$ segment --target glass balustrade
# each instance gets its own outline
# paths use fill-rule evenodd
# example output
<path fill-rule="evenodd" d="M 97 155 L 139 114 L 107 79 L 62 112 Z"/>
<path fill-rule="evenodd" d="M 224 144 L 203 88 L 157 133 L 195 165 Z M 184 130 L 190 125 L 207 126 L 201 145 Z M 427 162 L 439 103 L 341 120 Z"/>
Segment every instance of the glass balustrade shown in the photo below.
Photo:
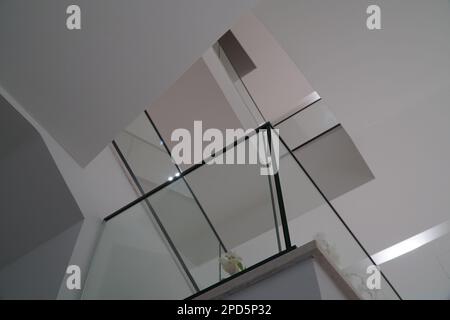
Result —
<path fill-rule="evenodd" d="M 381 289 L 372 290 L 366 285 L 368 278 L 374 272 L 367 267 L 375 265 L 368 254 L 344 222 L 338 213 L 317 186 L 314 181 L 304 169 L 301 164 L 290 151 L 281 136 L 280 139 L 280 156 L 279 175 L 291 240 L 293 244 L 299 247 L 315 239 L 327 256 L 335 266 L 350 283 L 363 299 L 399 299 L 398 295 L 385 276 L 380 272 Z M 271 135 L 276 135 L 275 130 Z"/>
<path fill-rule="evenodd" d="M 261 175 L 261 164 L 213 164 L 209 163 L 196 166 L 158 187 L 119 212 L 105 222 L 104 230 L 92 261 L 83 296 L 87 299 L 101 299 L 120 298 L 129 299 L 184 298 L 238 273 L 286 249 L 284 237 L 281 226 L 281 212 L 272 176 Z M 214 155 L 210 160 L 234 156 L 237 149 L 243 150 L 249 157 L 257 146 L 252 139 L 241 139 L 236 145 Z"/>
<path fill-rule="evenodd" d="M 238 276 L 240 272 L 287 249 L 292 249 L 291 244 L 299 247 L 315 239 L 323 252 L 363 299 L 399 299 L 398 295 L 382 272 L 380 280 L 381 288 L 371 291 L 366 284 L 369 274 L 367 268 L 375 263 L 299 162 L 280 138 L 278 170 L 275 175 L 261 175 L 261 162 L 254 164 L 223 164 L 210 162 L 226 162 L 227 156 L 234 158 L 238 149 L 244 150 L 248 158 L 257 145 L 250 135 L 235 144 L 207 159 L 208 164 L 202 163 L 191 168 L 179 176 L 157 187 L 114 215 L 107 221 L 92 262 L 83 296 L 87 299 L 120 298 L 148 299 L 155 298 L 184 298 L 230 277 Z M 278 138 L 276 131 L 270 130 L 271 141 Z M 262 128 L 271 128 L 269 123 Z"/>
<path fill-rule="evenodd" d="M 386 277 L 381 266 L 381 288 L 371 291 L 366 284 L 375 263 L 344 221 L 282 139 L 268 122 L 255 131 L 207 159 L 208 164 L 189 165 L 183 173 L 174 163 L 166 145 L 147 112 L 140 117 L 118 136 L 114 143 L 117 151 L 136 189 L 138 199 L 113 215 L 107 220 L 93 258 L 83 294 L 84 299 L 174 299 L 185 298 L 229 278 L 238 276 L 240 272 L 279 253 L 315 240 L 328 258 L 353 287 L 362 299 L 399 299 L 398 294 Z M 246 129 L 255 127 L 264 120 L 253 100 L 219 44 L 215 44 L 214 50 L 242 100 L 239 104 L 233 105 L 233 109 Z M 229 158 L 236 158 L 237 149 L 244 149 L 246 161 L 259 146 L 252 138 L 265 129 L 269 134 L 270 140 L 278 142 L 280 152 L 271 154 L 266 151 L 257 164 L 218 164 Z M 277 174 L 273 175 L 261 175 L 262 164 L 278 158 Z"/>

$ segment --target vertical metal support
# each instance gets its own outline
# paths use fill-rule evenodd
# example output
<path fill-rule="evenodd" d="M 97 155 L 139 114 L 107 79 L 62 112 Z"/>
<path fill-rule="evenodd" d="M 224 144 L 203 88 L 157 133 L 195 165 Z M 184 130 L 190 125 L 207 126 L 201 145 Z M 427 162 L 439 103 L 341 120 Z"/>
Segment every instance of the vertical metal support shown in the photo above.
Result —
<path fill-rule="evenodd" d="M 281 243 L 280 234 L 278 226 L 277 212 L 275 204 L 274 194 L 273 192 L 272 181 L 270 175 L 268 175 L 268 182 L 270 191 L 272 208 L 274 219 L 275 230 L 276 234 L 276 238 L 277 242 L 278 250 L 280 253 L 282 250 Z"/>
<path fill-rule="evenodd" d="M 274 174 L 274 179 L 278 202 L 280 211 L 280 215 L 282 226 L 285 242 L 286 250 L 292 247 L 289 230 L 285 207 L 283 198 L 281 185 L 278 170 Z M 272 129 L 269 123 L 266 125 L 267 136 L 272 164 L 274 160 L 272 153 L 272 135 L 271 131 Z"/>

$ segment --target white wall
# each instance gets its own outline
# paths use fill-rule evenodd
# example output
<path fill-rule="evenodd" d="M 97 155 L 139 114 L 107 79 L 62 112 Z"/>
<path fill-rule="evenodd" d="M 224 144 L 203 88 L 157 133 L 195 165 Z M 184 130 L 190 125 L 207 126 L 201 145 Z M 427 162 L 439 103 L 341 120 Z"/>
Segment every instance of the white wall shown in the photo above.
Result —
<path fill-rule="evenodd" d="M 58 294 L 56 298 L 60 300 L 76 300 L 81 298 L 82 291 L 85 285 L 92 258 L 96 250 L 98 242 L 102 234 L 104 222 L 96 218 L 85 218 L 81 225 L 75 244 L 71 250 L 71 255 L 67 265 L 76 265 L 80 267 L 81 273 L 81 278 L 82 290 L 69 290 L 67 287 L 68 273 L 64 274 L 60 283 Z"/>
<path fill-rule="evenodd" d="M 273 299 L 288 300 L 321 300 L 321 292 L 316 271 L 316 267 L 313 259 L 308 259 L 292 266 L 239 291 L 227 297 L 227 300 L 269 300 Z"/>
<path fill-rule="evenodd" d="M 43 127 L 39 125 L 11 95 L 6 90 L 0 90 L 0 92 L 21 115 L 30 122 L 41 135 L 56 163 L 56 164 L 82 212 L 85 217 L 93 217 L 101 219 L 130 202 L 136 198 L 136 194 L 124 173 L 111 149 L 108 147 L 97 156 L 94 161 L 84 168 L 80 167 L 70 156 L 48 133 Z"/>
<path fill-rule="evenodd" d="M 80 229 L 82 222 L 78 222 L 58 235 L 43 243 L 0 270 L 0 296 L 3 299 L 15 299 L 19 300 L 28 299 L 40 299 L 52 300 L 57 298 L 60 286 L 64 277 L 64 274 Z"/>
<path fill-rule="evenodd" d="M 450 33 L 450 13 L 449 2 L 445 0 L 423 1 L 418 0 L 377 1 L 382 11 L 382 31 L 369 31 L 366 27 L 366 8 L 372 1 L 350 0 L 342 1 L 322 0 L 318 1 L 304 0 L 262 0 L 254 12 L 271 32 L 333 111 L 353 140 L 375 176 L 375 180 L 335 200 L 334 204 L 356 234 L 370 252 L 377 252 L 444 221 L 449 219 L 450 200 L 448 196 L 450 181 L 448 138 L 450 134 L 450 110 L 448 106 L 450 99 L 450 43 L 447 38 Z M 411 278 L 422 276 L 429 277 L 433 274 L 423 270 L 422 274 L 410 273 Z M 395 283 L 395 273 L 391 280 Z"/>
<path fill-rule="evenodd" d="M 315 259 L 311 258 L 297 263 L 273 275 L 235 293 L 226 298 L 228 300 L 269 300 L 273 299 L 278 300 L 349 300 L 331 277 Z"/>

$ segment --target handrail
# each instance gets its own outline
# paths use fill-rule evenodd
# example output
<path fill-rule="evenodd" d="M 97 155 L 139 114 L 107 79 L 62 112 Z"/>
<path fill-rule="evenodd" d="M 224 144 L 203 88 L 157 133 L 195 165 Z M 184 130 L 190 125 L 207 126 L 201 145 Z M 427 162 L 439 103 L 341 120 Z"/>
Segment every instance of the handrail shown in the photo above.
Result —
<path fill-rule="evenodd" d="M 104 218 L 105 222 L 110 220 L 130 208 L 148 198 L 156 193 L 161 190 L 171 185 L 181 179 L 182 179 L 192 172 L 202 167 L 212 159 L 219 155 L 224 153 L 233 148 L 238 144 L 246 140 L 263 129 L 268 129 L 272 127 L 268 121 L 257 128 L 253 130 L 250 134 L 247 134 L 229 145 L 225 147 L 217 153 L 210 156 L 207 160 L 203 159 L 200 163 L 193 165 L 175 177 L 170 181 L 165 182 L 139 197 L 133 201 Z"/>
<path fill-rule="evenodd" d="M 343 126 L 339 123 L 329 128 L 321 133 L 306 141 L 297 146 L 292 148 L 291 151 L 294 152 L 302 148 L 316 140 L 326 135 L 334 130 L 338 128 L 340 128 Z"/>
<path fill-rule="evenodd" d="M 280 117 L 274 121 L 273 127 L 277 127 L 278 126 L 289 119 L 297 115 L 306 110 L 318 102 L 322 100 L 322 99 L 316 91 L 315 91 L 304 97 L 300 104 L 295 107 L 295 109 Z"/>

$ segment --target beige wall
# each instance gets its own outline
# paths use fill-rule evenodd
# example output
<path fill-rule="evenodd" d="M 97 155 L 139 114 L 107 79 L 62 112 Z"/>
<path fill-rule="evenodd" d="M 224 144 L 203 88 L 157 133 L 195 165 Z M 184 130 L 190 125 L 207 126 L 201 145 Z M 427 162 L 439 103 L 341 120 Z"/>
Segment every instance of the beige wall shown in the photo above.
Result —
<path fill-rule="evenodd" d="M 178 128 L 182 128 L 189 129 L 193 138 L 193 129 L 194 121 L 199 120 L 203 121 L 203 131 L 209 128 L 216 128 L 225 131 L 226 128 L 241 128 L 242 125 L 235 114 L 219 86 L 202 59 L 200 59 L 189 68 L 177 82 L 159 99 L 148 109 L 150 115 L 164 139 L 170 148 L 178 142 L 171 143 L 171 135 L 173 131 Z"/>

